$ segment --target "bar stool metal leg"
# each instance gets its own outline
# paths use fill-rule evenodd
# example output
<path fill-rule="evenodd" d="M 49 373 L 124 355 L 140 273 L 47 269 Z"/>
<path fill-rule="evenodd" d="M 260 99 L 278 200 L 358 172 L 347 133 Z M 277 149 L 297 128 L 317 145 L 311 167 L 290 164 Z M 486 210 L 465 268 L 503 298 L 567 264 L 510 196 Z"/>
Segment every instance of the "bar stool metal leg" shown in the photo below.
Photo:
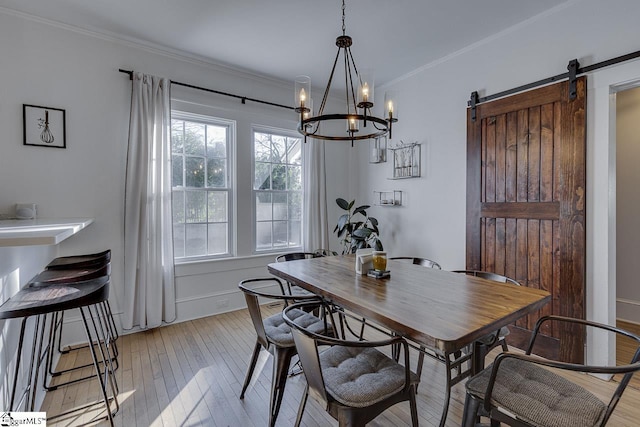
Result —
<path fill-rule="evenodd" d="M 111 406 L 107 391 L 105 380 L 100 374 L 100 364 L 94 346 L 90 345 L 89 347 L 95 369 L 98 374 L 97 376 L 104 401 L 108 419 L 111 426 L 114 426 L 113 415 L 111 410 Z M 82 317 L 87 337 L 89 343 L 93 342 L 93 340 L 87 317 L 87 315 L 84 310 L 84 306 L 79 308 Z M 114 394 L 114 399 L 116 403 L 116 412 L 119 408 L 116 395 L 112 385 L 112 391 Z M 102 348 L 100 344 L 99 347 L 102 354 L 102 359 L 104 362 L 104 353 L 102 353 Z M 98 331 L 93 322 L 94 329 L 97 336 Z M 104 363 L 105 369 L 108 369 Z M 91 318 L 90 313 L 89 316 Z"/>

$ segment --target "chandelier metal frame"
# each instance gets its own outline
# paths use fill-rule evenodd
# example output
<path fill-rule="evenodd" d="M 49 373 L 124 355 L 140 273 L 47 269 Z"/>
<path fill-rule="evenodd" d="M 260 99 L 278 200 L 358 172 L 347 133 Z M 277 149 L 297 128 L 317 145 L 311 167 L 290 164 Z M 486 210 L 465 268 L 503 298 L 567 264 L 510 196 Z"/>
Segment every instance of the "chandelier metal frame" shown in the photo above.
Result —
<path fill-rule="evenodd" d="M 371 111 L 374 103 L 366 97 L 357 103 L 356 90 L 353 83 L 354 75 L 361 88 L 364 83 L 358 71 L 351 50 L 353 42 L 352 38 L 346 34 L 345 17 L 345 0 L 342 0 L 342 35 L 336 38 L 337 51 L 326 88 L 317 115 L 312 116 L 310 107 L 306 106 L 303 99 L 295 109 L 299 116 L 298 132 L 302 134 L 305 138 L 310 137 L 323 140 L 344 141 L 352 141 L 359 140 L 377 138 L 387 135 L 391 138 L 392 123 L 397 122 L 397 118 L 393 116 L 393 108 L 389 109 L 388 117 L 380 118 L 373 115 Z M 336 69 L 341 53 L 343 57 L 345 80 L 345 93 L 347 113 L 324 114 L 325 109 Z M 323 134 L 320 129 L 320 123 L 330 121 L 342 121 L 346 126 L 346 134 L 342 135 Z M 372 125 L 367 133 L 366 129 L 368 123 Z"/>

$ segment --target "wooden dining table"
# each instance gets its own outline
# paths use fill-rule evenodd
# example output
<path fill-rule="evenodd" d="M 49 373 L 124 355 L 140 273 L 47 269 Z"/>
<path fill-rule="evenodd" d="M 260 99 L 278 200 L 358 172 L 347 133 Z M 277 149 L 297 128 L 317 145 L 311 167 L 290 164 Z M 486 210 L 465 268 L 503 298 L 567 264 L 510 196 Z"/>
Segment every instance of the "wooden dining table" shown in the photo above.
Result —
<path fill-rule="evenodd" d="M 274 275 L 318 295 L 328 302 L 349 311 L 417 344 L 419 348 L 426 348 L 438 355 L 447 365 L 447 383 L 444 406 L 440 424 L 444 426 L 447 414 L 452 383 L 450 355 L 460 354 L 462 349 L 478 347 L 477 340 L 490 334 L 526 315 L 537 311 L 551 300 L 550 294 L 543 290 L 501 283 L 463 274 L 419 266 L 396 260 L 390 260 L 387 266 L 391 277 L 379 279 L 355 273 L 355 255 L 342 255 L 268 264 L 268 271 Z M 483 370 L 484 364 L 479 351 L 473 351 L 470 366 L 456 381 Z"/>

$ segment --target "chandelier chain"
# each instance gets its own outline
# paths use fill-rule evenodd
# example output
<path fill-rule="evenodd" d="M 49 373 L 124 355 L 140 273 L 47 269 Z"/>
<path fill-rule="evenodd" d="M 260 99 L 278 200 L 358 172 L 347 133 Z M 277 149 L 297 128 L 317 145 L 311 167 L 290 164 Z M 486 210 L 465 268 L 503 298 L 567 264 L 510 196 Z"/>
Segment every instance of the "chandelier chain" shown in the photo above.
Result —
<path fill-rule="evenodd" d="M 342 3 L 342 31 L 344 36 L 346 34 L 345 15 L 346 6 L 345 5 L 345 0 L 343 0 Z"/>

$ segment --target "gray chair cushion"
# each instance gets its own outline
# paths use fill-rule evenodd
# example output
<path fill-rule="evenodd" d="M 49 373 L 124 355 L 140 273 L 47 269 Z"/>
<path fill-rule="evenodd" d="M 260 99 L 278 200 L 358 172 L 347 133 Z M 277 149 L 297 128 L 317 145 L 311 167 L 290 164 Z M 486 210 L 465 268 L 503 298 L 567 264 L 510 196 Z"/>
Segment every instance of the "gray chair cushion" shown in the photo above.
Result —
<path fill-rule="evenodd" d="M 334 346 L 321 353 L 320 359 L 326 390 L 335 400 L 345 405 L 353 407 L 366 407 L 383 400 L 401 390 L 405 384 L 405 368 L 373 348 L 361 348 Z M 418 382 L 417 376 L 412 373 L 411 382 Z"/>
<path fill-rule="evenodd" d="M 294 343 L 290 328 L 285 322 L 280 312 L 263 320 L 266 335 L 269 340 L 281 347 L 293 347 Z M 303 311 L 298 309 L 294 309 L 289 312 L 289 316 L 291 320 L 295 320 L 295 322 L 310 331 L 315 333 L 324 334 L 325 325 L 325 321 L 320 319 L 312 314 Z"/>
<path fill-rule="evenodd" d="M 595 396 L 583 388 L 538 365 L 517 359 L 509 358 L 501 363 L 495 383 L 491 401 L 494 406 L 503 408 L 530 424 L 542 427 L 585 427 L 599 425 L 606 410 L 606 405 Z M 468 391 L 479 398 L 484 398 L 491 371 L 491 366 L 468 381 L 466 386 Z"/>

